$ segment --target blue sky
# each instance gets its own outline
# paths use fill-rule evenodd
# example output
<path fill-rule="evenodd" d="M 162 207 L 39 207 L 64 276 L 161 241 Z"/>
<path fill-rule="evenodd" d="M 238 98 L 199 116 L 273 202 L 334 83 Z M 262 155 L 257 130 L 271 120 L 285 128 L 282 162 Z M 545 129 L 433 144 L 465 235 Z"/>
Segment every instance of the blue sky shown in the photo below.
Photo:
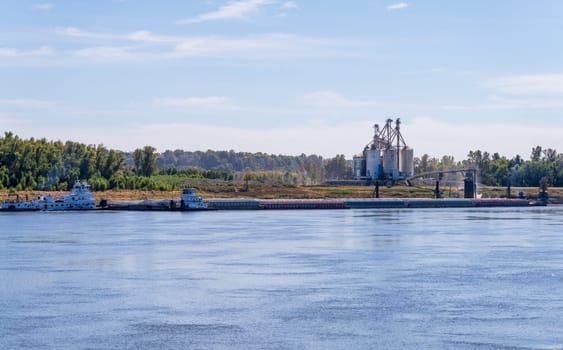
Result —
<path fill-rule="evenodd" d="M 563 1 L 379 1 L 375 0 L 339 1 L 234 0 L 146 1 L 141 0 L 51 1 L 0 0 L 0 131 L 12 131 L 20 136 L 79 141 L 130 150 L 149 144 L 164 149 L 257 151 L 286 154 L 314 153 L 331 157 L 340 152 L 351 158 L 372 138 L 372 124 L 401 117 L 405 140 L 418 154 L 453 155 L 461 161 L 472 148 L 528 157 L 531 148 L 537 144 L 563 151 L 563 45 L 560 38 L 563 28 Z"/>

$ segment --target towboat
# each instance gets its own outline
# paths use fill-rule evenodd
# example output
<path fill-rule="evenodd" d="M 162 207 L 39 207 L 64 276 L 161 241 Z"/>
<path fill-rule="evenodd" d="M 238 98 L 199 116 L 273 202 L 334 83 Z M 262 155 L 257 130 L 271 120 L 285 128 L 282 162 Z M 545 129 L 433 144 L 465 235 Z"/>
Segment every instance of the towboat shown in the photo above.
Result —
<path fill-rule="evenodd" d="M 65 195 L 61 195 L 56 198 L 50 195 L 40 195 L 30 200 L 13 200 L 2 203 L 1 210 L 6 211 L 37 211 L 42 210 L 46 211 L 67 210 L 84 210 L 95 209 L 96 205 L 95 199 L 90 191 L 90 187 L 86 181 L 76 181 L 72 188 L 71 192 Z"/>
<path fill-rule="evenodd" d="M 216 210 L 213 208 L 209 208 L 207 204 L 201 196 L 197 196 L 195 188 L 184 188 L 180 197 L 180 200 L 152 200 L 130 201 L 111 201 L 101 200 L 100 209 L 113 210 L 140 211 L 195 211 Z"/>
<path fill-rule="evenodd" d="M 196 190 L 193 188 L 184 188 L 181 195 L 180 199 L 180 210 L 205 210 L 209 209 L 207 203 L 205 203 L 202 197 L 196 195 Z"/>

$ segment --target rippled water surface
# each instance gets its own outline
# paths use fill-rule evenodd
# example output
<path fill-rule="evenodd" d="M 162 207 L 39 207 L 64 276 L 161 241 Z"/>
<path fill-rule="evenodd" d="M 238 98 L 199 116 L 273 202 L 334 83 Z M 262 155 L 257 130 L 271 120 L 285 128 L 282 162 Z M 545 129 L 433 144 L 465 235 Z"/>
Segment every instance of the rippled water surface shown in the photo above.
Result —
<path fill-rule="evenodd" d="M 563 207 L 511 209 L 252 211 L 230 212 L 158 213 L 142 212 L 0 213 L 0 349 L 49 348 L 58 349 L 315 349 L 563 349 Z"/>

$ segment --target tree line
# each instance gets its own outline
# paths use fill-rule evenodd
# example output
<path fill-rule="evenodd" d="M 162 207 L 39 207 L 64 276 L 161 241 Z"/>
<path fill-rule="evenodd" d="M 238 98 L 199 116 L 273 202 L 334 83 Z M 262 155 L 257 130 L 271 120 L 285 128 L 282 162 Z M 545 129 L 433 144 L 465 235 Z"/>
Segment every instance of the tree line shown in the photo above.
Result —
<path fill-rule="evenodd" d="M 0 189 L 30 190 L 66 190 L 77 180 L 86 179 L 95 190 L 118 189 L 169 190 L 178 189 L 182 182 L 215 180 L 224 181 L 255 181 L 274 184 L 315 185 L 330 179 L 350 179 L 352 175 L 350 163 L 342 154 L 326 159 L 317 155 L 304 155 L 294 156 L 228 151 L 198 151 L 168 150 L 160 154 L 150 145 L 131 152 L 125 152 L 107 148 L 102 145 L 88 145 L 71 141 L 49 141 L 45 139 L 22 139 L 10 132 L 6 132 L 0 139 Z M 478 169 L 479 182 L 492 186 L 508 186 L 537 187 L 542 180 L 550 186 L 563 186 L 563 156 L 554 149 L 537 146 L 532 149 L 529 160 L 525 160 L 519 155 L 509 159 L 497 153 L 492 154 L 480 150 L 470 151 L 465 160 L 457 161 L 451 156 L 433 158 L 426 154 L 415 159 L 415 173 L 454 168 L 473 167 Z"/>
<path fill-rule="evenodd" d="M 349 175 L 343 154 L 328 160 L 316 155 L 305 155 L 293 156 L 227 151 L 166 151 L 159 155 L 154 147 L 148 146 L 127 152 L 107 148 L 102 145 L 88 145 L 71 141 L 49 141 L 45 139 L 22 139 L 10 132 L 6 132 L 0 139 L 0 189 L 28 190 L 32 189 L 45 190 L 66 190 L 77 180 L 87 180 L 94 190 L 125 189 L 174 190 L 180 186 L 178 179 L 189 181 L 208 180 L 241 181 L 246 173 L 254 180 L 269 183 L 283 183 L 312 185 L 321 183 L 327 177 L 344 178 Z"/>
<path fill-rule="evenodd" d="M 42 190 L 68 190 L 76 180 L 87 180 L 94 190 L 121 189 L 166 190 L 177 189 L 178 186 L 171 186 L 169 182 L 161 180 L 156 175 L 165 175 L 170 174 L 170 169 L 157 169 L 158 156 L 154 147 L 146 146 L 133 152 L 131 164 L 126 163 L 126 153 L 121 151 L 107 148 L 102 145 L 86 145 L 81 143 L 69 141 L 49 141 L 45 139 L 22 139 L 10 132 L 5 132 L 4 136 L 0 138 L 0 189 L 29 190 L 33 189 Z M 198 169 L 180 171 L 172 170 L 173 175 L 189 179 L 204 179 L 229 178 L 229 174 Z"/>
<path fill-rule="evenodd" d="M 415 158 L 415 173 L 457 168 L 476 167 L 478 174 L 478 181 L 484 185 L 495 186 L 538 187 L 543 180 L 548 186 L 563 187 L 563 154 L 559 153 L 554 149 L 537 146 L 532 148 L 529 160 L 524 160 L 519 154 L 510 159 L 497 153 L 490 154 L 489 152 L 478 150 L 473 150 L 469 152 L 466 159 L 462 161 L 455 161 L 453 156 L 444 156 L 440 158 L 433 158 L 425 154 L 419 158 Z"/>
<path fill-rule="evenodd" d="M 168 168 L 187 169 L 185 168 L 197 168 L 229 172 L 246 172 L 270 170 L 271 171 L 279 171 L 298 172 L 313 164 L 323 166 L 323 158 L 316 155 L 308 155 L 302 154 L 298 156 L 278 155 L 268 154 L 260 152 L 256 153 L 228 151 L 215 151 L 211 150 L 203 151 L 166 150 L 157 158 L 157 166 L 159 169 Z"/>

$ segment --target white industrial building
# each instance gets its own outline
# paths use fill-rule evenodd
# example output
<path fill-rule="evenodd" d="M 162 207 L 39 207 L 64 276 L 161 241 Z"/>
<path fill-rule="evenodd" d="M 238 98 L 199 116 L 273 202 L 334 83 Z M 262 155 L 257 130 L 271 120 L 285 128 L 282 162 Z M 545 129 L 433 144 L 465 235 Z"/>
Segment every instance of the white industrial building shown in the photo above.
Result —
<path fill-rule="evenodd" d="M 414 151 L 406 145 L 400 131 L 400 119 L 396 119 L 394 128 L 392 119 L 388 119 L 384 127 L 380 129 L 378 124 L 374 124 L 374 135 L 373 140 L 368 143 L 361 154 L 354 156 L 353 161 L 353 172 L 355 180 L 400 180 L 412 176 L 414 172 Z"/>

